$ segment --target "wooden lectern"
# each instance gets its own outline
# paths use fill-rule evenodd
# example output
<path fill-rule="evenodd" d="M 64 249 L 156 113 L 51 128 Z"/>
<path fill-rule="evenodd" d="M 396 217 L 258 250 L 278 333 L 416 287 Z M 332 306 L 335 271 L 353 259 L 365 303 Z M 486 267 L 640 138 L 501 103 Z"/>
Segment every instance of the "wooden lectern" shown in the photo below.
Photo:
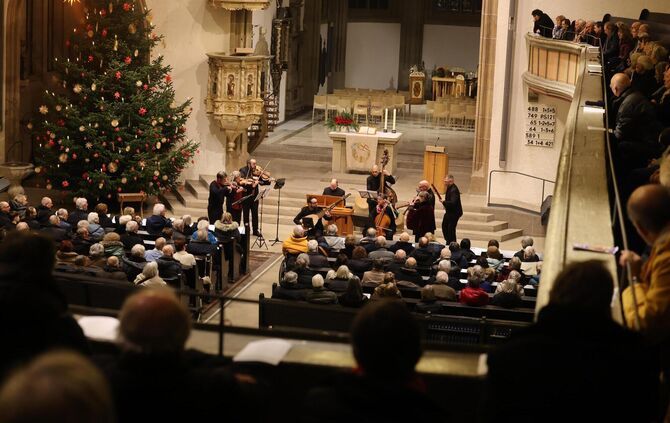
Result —
<path fill-rule="evenodd" d="M 424 154 L 424 160 L 423 175 L 424 179 L 433 184 L 442 192 L 444 185 L 443 181 L 445 176 L 447 176 L 449 171 L 449 158 L 444 146 L 426 146 Z"/>
<path fill-rule="evenodd" d="M 123 213 L 124 203 L 131 202 L 140 202 L 140 216 L 143 217 L 143 213 L 144 203 L 147 197 L 146 193 L 118 193 L 118 199 L 120 203 L 120 207 L 121 213 Z"/>
<path fill-rule="evenodd" d="M 335 206 L 331 212 L 332 220 L 327 223 L 338 225 L 338 235 L 342 236 L 353 235 L 353 209 L 339 206 Z M 328 207 L 342 198 L 342 197 L 323 195 L 306 194 L 306 198 L 307 202 L 311 198 L 316 198 L 319 207 Z M 324 221 L 324 226 L 328 226 L 327 225 Z"/>

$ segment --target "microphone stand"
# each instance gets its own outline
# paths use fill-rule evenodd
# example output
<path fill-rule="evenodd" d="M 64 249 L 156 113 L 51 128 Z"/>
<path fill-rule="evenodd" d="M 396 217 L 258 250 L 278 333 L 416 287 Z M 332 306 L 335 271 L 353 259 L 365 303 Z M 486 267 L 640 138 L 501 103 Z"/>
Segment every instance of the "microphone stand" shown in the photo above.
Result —
<path fill-rule="evenodd" d="M 275 181 L 275 185 L 274 187 L 278 192 L 277 212 L 276 221 L 276 235 L 275 239 L 271 240 L 271 247 L 278 243 L 283 241 L 278 238 L 279 230 L 280 209 L 281 197 L 281 190 L 285 183 L 285 179 L 283 178 Z"/>

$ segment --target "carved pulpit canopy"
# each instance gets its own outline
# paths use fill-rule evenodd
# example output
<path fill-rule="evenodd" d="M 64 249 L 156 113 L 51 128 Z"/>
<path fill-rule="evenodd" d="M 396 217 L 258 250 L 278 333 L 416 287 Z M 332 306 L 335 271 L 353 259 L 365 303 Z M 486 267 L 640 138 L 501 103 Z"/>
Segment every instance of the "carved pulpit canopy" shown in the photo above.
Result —
<path fill-rule="evenodd" d="M 266 9 L 270 5 L 270 0 L 207 0 L 212 6 L 234 11 L 239 10 L 247 10 L 251 11 L 262 10 Z"/>

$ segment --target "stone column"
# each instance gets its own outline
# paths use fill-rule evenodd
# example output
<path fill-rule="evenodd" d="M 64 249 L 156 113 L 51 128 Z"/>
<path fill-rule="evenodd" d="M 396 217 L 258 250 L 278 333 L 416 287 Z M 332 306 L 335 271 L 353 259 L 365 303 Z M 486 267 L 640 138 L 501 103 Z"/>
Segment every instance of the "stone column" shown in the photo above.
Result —
<path fill-rule="evenodd" d="M 473 165 L 469 192 L 475 194 L 483 194 L 487 192 L 491 130 L 495 66 L 497 19 L 498 0 L 484 0 L 482 7 L 478 84 L 475 136 L 473 154 Z"/>
<path fill-rule="evenodd" d="M 329 53 L 331 58 L 330 75 L 328 79 L 328 92 L 332 93 L 334 88 L 344 88 L 345 84 L 345 70 L 346 50 L 347 32 L 348 10 L 348 0 L 328 0 L 328 18 L 331 40 L 329 43 L 332 49 Z"/>
<path fill-rule="evenodd" d="M 401 30 L 399 58 L 399 64 L 397 88 L 405 91 L 409 89 L 409 70 L 411 66 L 420 63 L 422 59 L 422 52 L 426 6 L 424 1 L 400 1 Z"/>

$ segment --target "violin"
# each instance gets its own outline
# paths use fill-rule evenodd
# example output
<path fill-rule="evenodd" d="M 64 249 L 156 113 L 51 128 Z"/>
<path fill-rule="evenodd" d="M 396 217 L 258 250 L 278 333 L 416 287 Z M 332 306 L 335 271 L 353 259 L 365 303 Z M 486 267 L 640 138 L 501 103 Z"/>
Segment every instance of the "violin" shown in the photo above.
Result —
<path fill-rule="evenodd" d="M 252 176 L 255 182 L 261 180 L 265 182 L 269 181 L 270 182 L 274 181 L 275 179 L 276 178 L 272 178 L 270 172 L 269 172 L 261 167 L 260 166 L 256 166 L 254 170 L 252 172 Z"/>

